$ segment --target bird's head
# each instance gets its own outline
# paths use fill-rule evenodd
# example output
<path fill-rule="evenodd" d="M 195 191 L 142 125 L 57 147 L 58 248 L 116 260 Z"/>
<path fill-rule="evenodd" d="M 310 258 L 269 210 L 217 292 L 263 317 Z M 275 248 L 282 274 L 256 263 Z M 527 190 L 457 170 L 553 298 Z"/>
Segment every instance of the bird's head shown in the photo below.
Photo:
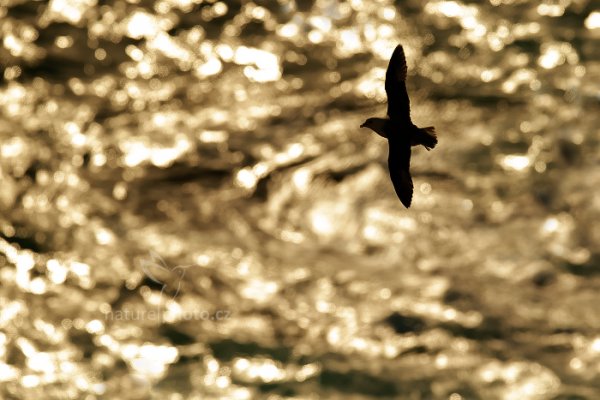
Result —
<path fill-rule="evenodd" d="M 369 118 L 363 122 L 360 126 L 362 128 L 366 128 L 373 129 L 373 128 L 375 125 L 376 119 L 374 118 Z"/>
<path fill-rule="evenodd" d="M 364 123 L 359 126 L 362 128 L 368 128 L 377 133 L 383 137 L 387 137 L 385 130 L 385 126 L 386 120 L 381 118 L 368 118 Z"/>

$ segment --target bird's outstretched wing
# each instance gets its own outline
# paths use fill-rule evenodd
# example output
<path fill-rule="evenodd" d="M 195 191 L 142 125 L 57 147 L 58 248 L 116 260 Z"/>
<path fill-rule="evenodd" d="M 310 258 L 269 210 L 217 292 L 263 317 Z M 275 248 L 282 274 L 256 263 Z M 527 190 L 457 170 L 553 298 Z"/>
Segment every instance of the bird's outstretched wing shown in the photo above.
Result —
<path fill-rule="evenodd" d="M 391 180 L 397 195 L 402 203 L 407 208 L 409 208 L 411 204 L 413 192 L 413 185 L 410 173 L 410 164 L 411 148 L 409 143 L 408 145 L 398 146 L 399 145 L 394 146 L 390 145 L 388 164 Z"/>
<path fill-rule="evenodd" d="M 410 104 L 405 82 L 407 74 L 407 66 L 404 51 L 402 45 L 398 45 L 395 49 L 390 60 L 386 74 L 385 87 L 388 99 L 388 115 L 391 120 L 410 120 Z"/>

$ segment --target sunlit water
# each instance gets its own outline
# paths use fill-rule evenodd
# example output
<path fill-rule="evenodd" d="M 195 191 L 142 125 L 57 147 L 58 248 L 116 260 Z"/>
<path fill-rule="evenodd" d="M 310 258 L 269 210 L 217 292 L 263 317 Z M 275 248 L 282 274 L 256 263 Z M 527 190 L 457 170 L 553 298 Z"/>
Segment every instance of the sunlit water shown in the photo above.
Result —
<path fill-rule="evenodd" d="M 488 2 L 319 0 L 239 2 L 188 0 L 129 1 L 55 0 L 44 2 L 9 0 L 0 3 L 0 61 L 4 76 L 0 94 L 0 397 L 10 399 L 285 399 L 600 399 L 600 105 L 600 9 L 589 0 L 492 0 Z M 382 138 L 358 127 L 365 118 L 385 113 L 383 81 L 388 58 L 397 42 L 405 44 L 413 120 L 420 125 L 436 125 L 440 145 L 430 152 L 415 148 L 412 163 L 415 191 L 412 208 L 406 210 L 396 198 L 386 170 L 387 146 Z"/>

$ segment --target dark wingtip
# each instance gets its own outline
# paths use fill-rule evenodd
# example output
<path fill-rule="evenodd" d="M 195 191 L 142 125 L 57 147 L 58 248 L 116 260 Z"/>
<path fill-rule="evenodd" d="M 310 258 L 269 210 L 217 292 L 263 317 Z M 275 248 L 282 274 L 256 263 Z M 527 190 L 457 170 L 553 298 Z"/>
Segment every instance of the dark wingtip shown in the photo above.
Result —
<path fill-rule="evenodd" d="M 402 204 L 407 208 L 410 207 L 413 195 L 413 189 L 412 180 L 410 174 L 407 170 L 402 170 L 397 173 L 392 173 L 391 176 L 392 182 L 397 195 Z"/>

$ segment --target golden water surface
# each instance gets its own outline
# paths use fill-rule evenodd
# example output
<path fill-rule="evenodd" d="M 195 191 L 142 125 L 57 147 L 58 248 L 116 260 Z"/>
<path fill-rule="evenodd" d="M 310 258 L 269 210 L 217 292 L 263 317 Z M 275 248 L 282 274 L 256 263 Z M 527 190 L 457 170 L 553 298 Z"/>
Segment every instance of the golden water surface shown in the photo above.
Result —
<path fill-rule="evenodd" d="M 300 399 L 595 400 L 600 396 L 600 8 L 591 0 L 491 0 L 487 1 L 295 0 L 226 1 L 204 0 L 0 0 L 0 326 L 0 399 Z M 386 140 L 358 126 L 367 118 L 385 114 L 384 78 L 388 60 L 397 43 L 405 45 L 413 121 L 420 126 L 435 125 L 440 142 L 432 152 L 414 148 L 411 167 L 415 189 L 412 208 L 402 207 L 388 178 Z"/>

